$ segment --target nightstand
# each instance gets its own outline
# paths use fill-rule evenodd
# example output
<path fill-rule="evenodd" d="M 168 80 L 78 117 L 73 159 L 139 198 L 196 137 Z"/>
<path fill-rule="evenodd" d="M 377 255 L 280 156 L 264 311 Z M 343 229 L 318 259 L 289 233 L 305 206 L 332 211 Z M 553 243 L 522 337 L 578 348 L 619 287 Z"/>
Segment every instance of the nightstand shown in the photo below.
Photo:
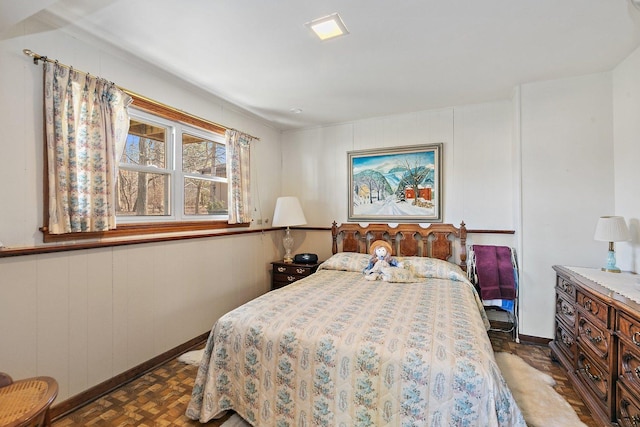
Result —
<path fill-rule="evenodd" d="M 274 290 L 288 285 L 312 274 L 316 271 L 321 262 L 309 264 L 290 263 L 286 263 L 282 261 L 278 261 L 276 262 L 272 262 L 273 267 L 272 274 L 272 284 L 271 289 Z"/>

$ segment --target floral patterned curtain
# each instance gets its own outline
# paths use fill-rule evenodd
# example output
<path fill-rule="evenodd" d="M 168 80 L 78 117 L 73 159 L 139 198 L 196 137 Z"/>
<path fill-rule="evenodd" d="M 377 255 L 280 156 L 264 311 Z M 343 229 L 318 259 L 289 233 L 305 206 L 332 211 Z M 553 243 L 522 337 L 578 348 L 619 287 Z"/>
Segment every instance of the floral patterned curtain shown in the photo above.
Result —
<path fill-rule="evenodd" d="M 111 83 L 99 78 L 53 63 L 44 62 L 45 76 L 44 95 L 49 194 L 49 216 L 48 233 L 53 234 L 80 232 L 105 231 L 116 227 L 116 193 L 117 165 L 124 148 L 129 127 L 129 119 L 127 107 L 131 102 L 131 97 Z"/>
<path fill-rule="evenodd" d="M 229 216 L 228 223 L 232 224 L 245 223 L 249 223 L 251 219 L 250 176 L 250 144 L 254 137 L 240 132 L 236 130 L 226 130 L 227 157 L 228 156 L 227 168 L 229 180 L 228 191 L 229 206 L 228 207 Z"/>

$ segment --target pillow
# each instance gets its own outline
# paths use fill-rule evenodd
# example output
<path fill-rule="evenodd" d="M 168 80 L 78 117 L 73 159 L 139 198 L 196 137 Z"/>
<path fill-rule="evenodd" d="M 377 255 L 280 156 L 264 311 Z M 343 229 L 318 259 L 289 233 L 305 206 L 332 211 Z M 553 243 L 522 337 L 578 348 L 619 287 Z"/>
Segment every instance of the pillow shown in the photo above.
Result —
<path fill-rule="evenodd" d="M 382 280 L 387 282 L 398 283 L 410 283 L 423 281 L 422 279 L 417 277 L 409 270 L 405 268 L 397 267 L 385 267 L 381 269 L 382 275 Z"/>
<path fill-rule="evenodd" d="M 318 270 L 335 270 L 346 271 L 361 272 L 368 266 L 371 256 L 367 254 L 356 253 L 352 252 L 341 252 L 333 255 L 319 266 Z"/>
<path fill-rule="evenodd" d="M 415 276 L 421 278 L 428 278 L 445 279 L 457 281 L 468 281 L 466 273 L 457 265 L 440 259 L 424 257 L 398 257 L 397 260 L 403 262 L 404 268 L 409 270 Z"/>

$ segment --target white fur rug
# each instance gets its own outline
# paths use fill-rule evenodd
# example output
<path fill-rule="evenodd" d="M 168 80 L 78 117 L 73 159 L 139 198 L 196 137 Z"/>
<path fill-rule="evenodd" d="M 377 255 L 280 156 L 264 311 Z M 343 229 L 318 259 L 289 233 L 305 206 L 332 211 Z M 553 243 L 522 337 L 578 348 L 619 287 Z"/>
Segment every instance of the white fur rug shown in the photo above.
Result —
<path fill-rule="evenodd" d="M 201 360 L 204 352 L 204 348 L 199 350 L 195 350 L 187 352 L 178 357 L 178 361 L 190 365 L 199 366 Z"/>
<path fill-rule="evenodd" d="M 577 415 L 569 403 L 553 389 L 555 381 L 552 377 L 532 367 L 519 357 L 515 355 L 503 352 L 499 352 L 494 354 L 498 365 L 529 427 L 548 427 L 552 426 L 573 427 L 587 427 L 579 419 Z M 185 353 L 177 359 L 181 362 L 198 366 L 202 357 L 204 350 L 196 350 Z M 235 413 L 220 427 L 252 427 Z"/>
<path fill-rule="evenodd" d="M 252 426 L 248 423 L 238 415 L 237 414 L 233 414 L 230 418 L 221 425 L 221 427 L 250 427 Z"/>
<path fill-rule="evenodd" d="M 580 420 L 570 404 L 552 388 L 556 383 L 552 377 L 530 366 L 518 356 L 504 352 L 499 352 L 494 354 L 498 365 L 529 427 L 546 427 L 551 426 L 574 427 L 587 427 Z"/>

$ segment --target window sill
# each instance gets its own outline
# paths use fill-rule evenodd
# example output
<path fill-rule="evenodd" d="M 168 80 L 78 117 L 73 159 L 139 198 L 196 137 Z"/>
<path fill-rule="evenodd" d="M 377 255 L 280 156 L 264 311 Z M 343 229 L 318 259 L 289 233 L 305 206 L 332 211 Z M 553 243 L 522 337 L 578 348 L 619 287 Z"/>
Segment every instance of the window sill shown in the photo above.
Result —
<path fill-rule="evenodd" d="M 59 243 L 50 245 L 41 245 L 32 247 L 12 248 L 0 248 L 0 258 L 16 256 L 48 253 L 119 246 L 145 243 L 171 241 L 210 237 L 225 236 L 258 232 L 264 232 L 266 229 L 248 229 L 251 224 L 229 224 L 225 221 L 215 221 L 197 222 L 172 223 L 168 224 L 163 223 L 139 225 L 129 224 L 119 226 L 117 230 L 99 233 L 71 233 L 60 235 L 48 234 L 44 228 L 40 229 L 45 234 L 45 243 Z M 248 228 L 243 230 L 223 231 L 217 231 L 232 228 Z"/>
<path fill-rule="evenodd" d="M 190 221 L 186 222 L 147 223 L 143 224 L 123 224 L 118 226 L 117 229 L 103 232 L 97 232 L 54 234 L 49 233 L 47 227 L 41 227 L 44 236 L 43 241 L 46 243 L 98 240 L 102 241 L 106 239 L 110 241 L 115 241 L 125 238 L 129 241 L 137 236 L 146 236 L 151 234 L 155 235 L 168 233 L 181 235 L 210 230 L 216 230 L 241 227 L 248 227 L 250 224 L 229 224 L 225 221 Z"/>

